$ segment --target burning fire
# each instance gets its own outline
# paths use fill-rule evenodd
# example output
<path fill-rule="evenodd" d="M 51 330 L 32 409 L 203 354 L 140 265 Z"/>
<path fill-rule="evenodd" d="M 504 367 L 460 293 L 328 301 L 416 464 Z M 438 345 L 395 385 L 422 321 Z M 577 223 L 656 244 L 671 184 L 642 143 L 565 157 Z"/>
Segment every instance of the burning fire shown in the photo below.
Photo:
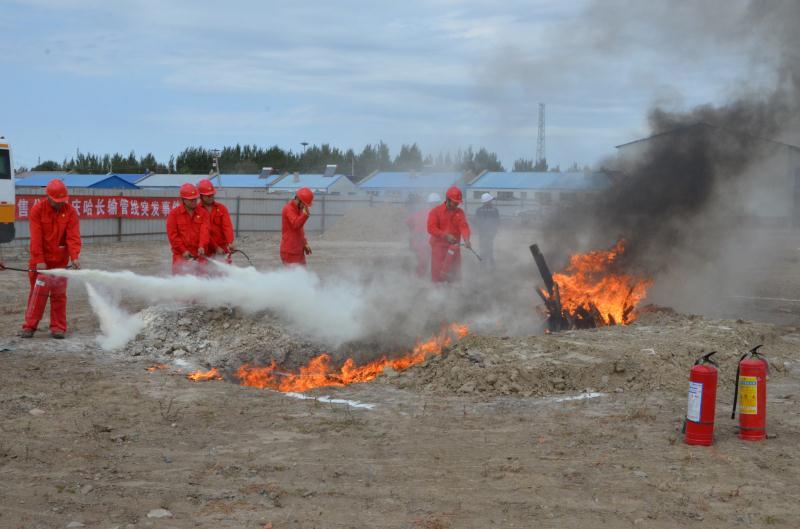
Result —
<path fill-rule="evenodd" d="M 187 375 L 187 379 L 195 381 L 222 380 L 224 379 L 219 372 L 217 368 L 213 368 L 207 371 L 196 371 L 191 373 Z"/>
<path fill-rule="evenodd" d="M 165 364 L 155 364 L 146 368 L 145 369 L 145 370 L 151 373 L 155 372 L 159 370 L 167 369 L 169 367 Z"/>
<path fill-rule="evenodd" d="M 558 287 L 562 317 L 574 323 L 574 327 L 588 327 L 620 324 L 625 325 L 634 321 L 637 315 L 635 310 L 638 303 L 644 299 L 654 280 L 624 273 L 618 269 L 618 261 L 625 251 L 625 240 L 619 240 L 611 250 L 598 250 L 572 256 L 565 271 L 553 274 L 553 279 Z M 543 295 L 550 297 L 546 292 L 542 291 Z"/>
<path fill-rule="evenodd" d="M 429 356 L 441 354 L 442 350 L 459 338 L 466 336 L 468 329 L 467 325 L 451 324 L 429 340 L 417 344 L 407 355 L 394 359 L 384 357 L 360 366 L 356 366 L 352 358 L 348 358 L 339 369 L 332 364 L 332 358 L 327 353 L 316 356 L 307 364 L 294 373 L 280 371 L 274 362 L 268 367 L 258 367 L 245 364 L 238 369 L 236 376 L 244 386 L 273 389 L 283 392 L 300 392 L 319 387 L 338 387 L 373 380 L 389 366 L 396 371 L 401 371 L 422 362 Z"/>

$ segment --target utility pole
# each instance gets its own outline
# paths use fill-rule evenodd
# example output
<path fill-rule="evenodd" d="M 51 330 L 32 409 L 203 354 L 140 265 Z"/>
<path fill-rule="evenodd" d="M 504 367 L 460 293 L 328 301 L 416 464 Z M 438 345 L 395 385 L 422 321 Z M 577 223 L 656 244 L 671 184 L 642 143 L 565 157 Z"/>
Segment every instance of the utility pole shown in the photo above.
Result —
<path fill-rule="evenodd" d="M 304 141 L 300 143 L 303 148 L 303 153 L 301 157 L 300 169 L 304 171 L 304 165 L 306 162 L 305 160 L 306 148 L 309 143 L 305 141 Z"/>
<path fill-rule="evenodd" d="M 219 158 L 221 153 L 219 149 L 213 149 L 211 152 L 213 159 L 213 169 L 215 170 L 218 181 L 219 187 L 222 187 L 222 183 L 219 165 Z"/>
<path fill-rule="evenodd" d="M 546 161 L 546 149 L 545 126 L 545 103 L 539 103 L 538 130 L 537 141 L 536 158 L 535 162 L 537 166 L 543 166 Z"/>

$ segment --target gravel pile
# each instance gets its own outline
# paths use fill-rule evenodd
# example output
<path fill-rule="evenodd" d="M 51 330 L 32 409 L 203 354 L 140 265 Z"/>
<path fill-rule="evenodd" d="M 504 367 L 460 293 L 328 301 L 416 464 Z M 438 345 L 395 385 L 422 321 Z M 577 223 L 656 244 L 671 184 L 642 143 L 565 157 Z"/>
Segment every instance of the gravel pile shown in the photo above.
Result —
<path fill-rule="evenodd" d="M 469 336 L 458 342 L 442 355 L 385 379 L 391 384 L 437 394 L 469 394 L 534 396 L 590 390 L 609 392 L 667 390 L 684 393 L 690 368 L 701 354 L 715 350 L 720 367 L 720 391 L 732 393 L 738 357 L 755 345 L 764 344 L 763 352 L 770 358 L 773 375 L 778 376 L 800 359 L 797 349 L 797 329 L 750 322 L 710 320 L 660 311 L 644 315 L 635 325 L 521 338 Z"/>
<path fill-rule="evenodd" d="M 278 318 L 269 313 L 247 314 L 227 308 L 208 309 L 196 307 L 185 307 L 181 308 L 158 306 L 145 309 L 142 314 L 146 325 L 136 338 L 127 345 L 125 351 L 132 356 L 145 356 L 159 362 L 181 359 L 193 365 L 234 369 L 243 363 L 269 364 L 273 360 L 282 365 L 293 367 L 303 364 L 312 357 L 324 351 L 324 347 L 314 343 L 284 326 Z"/>

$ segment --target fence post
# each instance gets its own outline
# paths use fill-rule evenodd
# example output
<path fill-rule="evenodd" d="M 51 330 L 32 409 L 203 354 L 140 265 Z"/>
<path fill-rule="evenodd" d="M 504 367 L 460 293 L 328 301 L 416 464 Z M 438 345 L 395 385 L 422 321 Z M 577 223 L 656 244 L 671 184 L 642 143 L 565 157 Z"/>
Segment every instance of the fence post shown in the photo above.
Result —
<path fill-rule="evenodd" d="M 325 231 L 326 219 L 326 195 L 322 195 L 321 219 L 321 233 L 323 233 L 323 235 Z"/>
<path fill-rule="evenodd" d="M 237 194 L 236 201 L 236 215 L 235 232 L 235 236 L 238 240 L 239 236 L 240 216 L 240 208 L 241 196 Z"/>
<path fill-rule="evenodd" d="M 118 213 L 117 222 L 117 240 L 119 243 L 122 239 L 122 223 L 123 221 L 121 213 Z M 120 196 L 116 198 L 122 198 L 122 195 L 120 195 Z"/>

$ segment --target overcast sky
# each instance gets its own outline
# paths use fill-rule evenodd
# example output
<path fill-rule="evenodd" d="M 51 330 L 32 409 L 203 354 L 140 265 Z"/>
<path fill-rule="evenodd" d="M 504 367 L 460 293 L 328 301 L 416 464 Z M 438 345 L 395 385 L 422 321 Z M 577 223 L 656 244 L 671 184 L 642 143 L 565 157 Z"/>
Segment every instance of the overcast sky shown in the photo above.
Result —
<path fill-rule="evenodd" d="M 702 33 L 708 21 L 674 7 L 676 2 L 571 1 L 405 0 L 401 2 L 197 0 L 0 0 L 0 134 L 11 139 L 16 165 L 34 166 L 39 158 L 61 160 L 77 151 L 153 153 L 162 161 L 189 145 L 212 147 L 242 143 L 279 146 L 299 150 L 301 141 L 361 149 L 364 144 L 385 140 L 395 155 L 402 143 L 418 142 L 425 153 L 481 145 L 497 152 L 508 169 L 519 157 L 535 157 L 538 101 L 547 103 L 547 157 L 551 165 L 593 164 L 619 144 L 647 134 L 647 111 L 655 102 L 678 109 L 706 102 L 722 102 L 736 91 L 745 63 L 738 48 L 715 40 L 691 47 L 675 29 Z M 742 1 L 731 0 L 732 12 Z M 724 20 L 726 12 L 710 15 Z"/>

